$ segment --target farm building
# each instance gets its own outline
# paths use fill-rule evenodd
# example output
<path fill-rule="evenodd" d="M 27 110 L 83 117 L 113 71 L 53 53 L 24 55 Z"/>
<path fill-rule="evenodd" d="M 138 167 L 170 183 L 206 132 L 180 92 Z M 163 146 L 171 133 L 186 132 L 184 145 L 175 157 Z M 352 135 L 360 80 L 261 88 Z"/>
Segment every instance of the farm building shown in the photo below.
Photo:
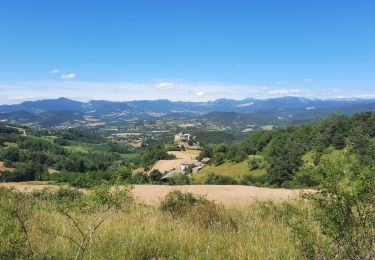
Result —
<path fill-rule="evenodd" d="M 178 134 L 176 134 L 174 139 L 176 143 L 187 142 L 192 139 L 192 136 L 189 134 L 187 134 L 183 132 L 182 132 Z"/>

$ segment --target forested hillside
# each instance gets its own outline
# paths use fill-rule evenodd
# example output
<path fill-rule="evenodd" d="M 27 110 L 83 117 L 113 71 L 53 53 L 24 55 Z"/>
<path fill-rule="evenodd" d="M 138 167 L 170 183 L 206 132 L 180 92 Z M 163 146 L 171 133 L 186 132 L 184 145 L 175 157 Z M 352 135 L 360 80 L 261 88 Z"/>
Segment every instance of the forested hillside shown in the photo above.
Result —
<path fill-rule="evenodd" d="M 320 165 L 323 161 L 345 158 L 349 165 L 355 156 L 362 165 L 369 165 L 375 158 L 375 112 L 357 113 L 351 117 L 336 113 L 318 123 L 254 132 L 240 142 L 233 137 L 225 134 L 200 135 L 203 147 L 198 159 L 211 158 L 210 165 L 206 165 L 192 180 L 184 178 L 177 183 L 236 184 L 287 187 L 319 187 L 321 178 Z M 122 181 L 128 183 L 169 183 L 161 180 L 163 173 L 155 171 L 150 174 L 147 173 L 158 160 L 174 158 L 166 151 L 180 149 L 166 142 L 136 149 L 125 143 L 116 143 L 91 131 L 74 129 L 58 131 L 40 131 L 0 125 L 0 160 L 6 169 L 0 175 L 1 181 L 25 181 L 42 180 L 60 182 L 67 182 L 80 187 L 88 187 L 103 182 Z M 223 140 L 221 144 L 211 144 L 211 139 Z"/>
<path fill-rule="evenodd" d="M 249 171 L 263 168 L 266 174 L 259 176 L 245 175 L 240 182 L 244 184 L 270 185 L 291 187 L 296 186 L 318 186 L 320 181 L 320 174 L 318 167 L 322 160 L 336 160 L 340 157 L 357 156 L 362 164 L 368 164 L 375 159 L 375 112 L 357 113 L 351 117 L 336 113 L 322 121 L 312 124 L 289 127 L 271 131 L 260 131 L 253 133 L 245 140 L 239 144 L 223 144 L 206 146 L 199 157 L 210 157 L 213 166 L 219 166 L 229 162 L 238 163 L 248 159 Z M 233 183 L 233 180 L 227 178 L 227 182 Z M 211 176 L 215 174 L 214 167 Z M 230 166 L 227 171 L 231 171 Z M 219 176 L 219 181 L 223 181 Z"/>

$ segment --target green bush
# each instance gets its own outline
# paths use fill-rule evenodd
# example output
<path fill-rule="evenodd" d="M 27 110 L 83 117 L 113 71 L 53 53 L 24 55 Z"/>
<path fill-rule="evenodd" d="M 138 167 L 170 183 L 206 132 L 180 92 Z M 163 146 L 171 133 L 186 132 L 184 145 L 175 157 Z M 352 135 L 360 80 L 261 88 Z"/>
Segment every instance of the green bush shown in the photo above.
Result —
<path fill-rule="evenodd" d="M 178 174 L 169 178 L 168 177 L 167 183 L 170 185 L 187 185 L 191 183 L 191 179 L 190 178 L 187 174 L 183 173 L 179 173 L 181 174 Z"/>
<path fill-rule="evenodd" d="M 205 182 L 203 183 L 208 184 L 226 185 L 231 185 L 238 184 L 237 180 L 229 176 L 216 175 L 215 173 L 209 173 L 206 178 Z"/>
<path fill-rule="evenodd" d="M 194 206 L 204 203 L 206 200 L 204 197 L 200 196 L 195 196 L 191 193 L 183 193 L 179 191 L 176 190 L 171 192 L 167 194 L 161 202 L 160 209 L 165 212 L 167 212 L 173 215 L 182 215 L 186 213 L 188 211 Z"/>
<path fill-rule="evenodd" d="M 170 214 L 175 217 L 187 217 L 191 221 L 205 227 L 209 227 L 213 226 L 218 227 L 228 227 L 237 229 L 238 226 L 237 223 L 224 208 L 223 206 L 214 203 L 201 196 L 196 196 L 191 193 L 185 193 L 178 191 L 174 191 L 169 193 L 168 193 L 162 201 L 160 207 L 161 210 Z"/>
<path fill-rule="evenodd" d="M 147 174 L 146 174 L 142 172 L 137 172 L 139 173 L 134 173 L 131 178 L 131 183 L 136 184 L 144 184 L 148 183 L 148 178 Z"/>
<path fill-rule="evenodd" d="M 295 235 L 296 245 L 307 258 L 324 259 L 375 259 L 375 253 L 374 249 L 375 241 L 375 177 L 374 179 L 375 165 L 374 161 L 371 166 L 365 166 L 360 164 L 354 159 L 346 158 L 346 160 L 339 160 L 335 162 L 324 161 L 319 170 L 320 170 L 322 175 L 321 186 L 321 190 L 317 193 L 307 196 L 312 202 L 311 214 L 307 215 L 302 211 L 300 220 L 292 224 L 293 230 Z"/>

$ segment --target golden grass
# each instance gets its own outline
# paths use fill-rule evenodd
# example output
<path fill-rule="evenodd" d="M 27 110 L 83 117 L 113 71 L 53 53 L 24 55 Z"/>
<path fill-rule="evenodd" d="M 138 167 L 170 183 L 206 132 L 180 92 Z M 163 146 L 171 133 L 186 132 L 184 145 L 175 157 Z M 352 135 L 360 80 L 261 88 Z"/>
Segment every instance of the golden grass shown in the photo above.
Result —
<path fill-rule="evenodd" d="M 151 205 L 157 206 L 165 195 L 174 190 L 178 190 L 184 192 L 190 192 L 197 195 L 204 195 L 209 199 L 217 202 L 229 208 L 241 207 L 245 207 L 257 200 L 287 201 L 300 199 L 300 194 L 314 192 L 310 190 L 275 189 L 259 187 L 236 185 L 186 185 L 180 186 L 158 185 L 133 185 L 132 194 L 134 197 L 136 203 Z M 69 187 L 69 185 L 44 181 L 32 181 L 30 182 L 20 182 L 0 183 L 0 187 L 12 188 L 22 192 L 27 192 L 40 191 L 46 188 L 52 191 L 56 191 L 61 187 Z M 78 190 L 85 191 L 84 189 L 80 189 Z"/>
<path fill-rule="evenodd" d="M 189 192 L 198 195 L 204 195 L 210 200 L 215 201 L 229 208 L 240 207 L 245 207 L 257 200 L 287 201 L 300 199 L 300 194 L 312 192 L 312 190 L 302 190 L 282 189 L 280 188 L 276 189 L 260 187 L 237 185 L 185 185 L 179 186 L 157 185 L 133 185 L 132 193 L 136 202 L 139 203 L 143 203 L 151 205 L 159 205 L 162 198 L 170 192 L 176 190 L 183 192 Z"/>
<path fill-rule="evenodd" d="M 301 259 L 292 245 L 290 231 L 272 212 L 266 215 L 256 203 L 247 208 L 240 210 L 232 210 L 228 212 L 238 224 L 238 229 L 233 229 L 226 227 L 205 227 L 189 220 L 189 216 L 176 218 L 164 213 L 153 207 L 135 207 L 127 212 L 117 213 L 101 226 L 93 237 L 93 241 L 85 258 L 102 259 L 150 259 L 156 255 L 159 259 Z M 65 239 L 41 232 L 41 230 L 50 230 L 49 233 L 64 233 L 79 238 L 79 234 L 72 231 L 69 222 L 63 217 L 57 213 L 39 210 L 33 219 L 30 233 L 32 246 L 38 249 L 39 254 L 53 258 L 69 259 L 74 258 L 76 247 Z"/>

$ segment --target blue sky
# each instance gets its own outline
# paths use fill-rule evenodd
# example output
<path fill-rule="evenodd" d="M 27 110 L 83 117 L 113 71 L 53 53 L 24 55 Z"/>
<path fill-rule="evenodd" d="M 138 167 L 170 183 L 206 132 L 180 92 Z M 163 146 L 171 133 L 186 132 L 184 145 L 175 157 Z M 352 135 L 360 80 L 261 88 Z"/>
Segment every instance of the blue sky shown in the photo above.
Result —
<path fill-rule="evenodd" d="M 210 100 L 223 97 L 239 99 L 249 97 L 265 98 L 290 95 L 323 98 L 350 97 L 375 97 L 375 1 L 349 0 L 282 0 L 236 1 L 186 0 L 156 1 L 136 0 L 132 1 L 34 0 L 5 0 L 0 2 L 0 103 L 18 103 L 24 100 L 47 98 L 56 98 L 62 96 L 83 100 L 96 99 L 121 100 L 167 98 L 173 100 Z"/>

